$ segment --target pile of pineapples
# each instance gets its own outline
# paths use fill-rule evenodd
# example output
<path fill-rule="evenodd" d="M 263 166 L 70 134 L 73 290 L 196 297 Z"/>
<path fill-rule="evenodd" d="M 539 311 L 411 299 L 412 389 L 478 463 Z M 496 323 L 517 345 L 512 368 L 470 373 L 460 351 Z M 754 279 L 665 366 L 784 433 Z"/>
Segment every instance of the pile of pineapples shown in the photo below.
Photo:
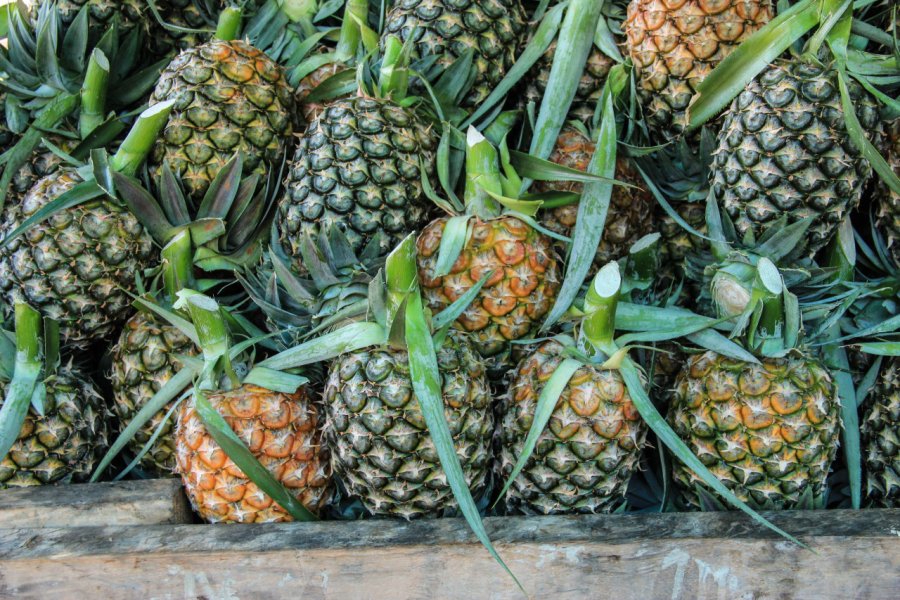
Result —
<path fill-rule="evenodd" d="M 605 512 L 659 506 L 670 510 L 898 505 L 900 494 L 900 257 L 900 57 L 895 3 L 749 0 L 394 1 L 36 0 L 4 6 L 6 44 L 0 55 L 3 119 L 0 123 L 0 301 L 6 321 L 0 340 L 0 488 L 128 477 L 180 477 L 197 513 L 210 522 L 259 522 L 368 515 L 410 518 L 463 513 L 478 532 L 479 515 Z"/>

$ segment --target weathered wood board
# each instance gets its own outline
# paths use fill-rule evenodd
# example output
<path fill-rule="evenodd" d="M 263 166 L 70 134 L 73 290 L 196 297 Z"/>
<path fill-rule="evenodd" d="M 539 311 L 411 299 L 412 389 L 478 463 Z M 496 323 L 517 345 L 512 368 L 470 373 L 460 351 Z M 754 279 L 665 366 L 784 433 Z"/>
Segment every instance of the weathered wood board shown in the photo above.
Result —
<path fill-rule="evenodd" d="M 155 479 L 150 480 L 107 483 L 64 485 L 0 490 L 0 528 L 70 527 L 75 526 L 117 526 L 191 523 L 195 521 L 179 479 Z"/>
<path fill-rule="evenodd" d="M 245 526 L 163 525 L 140 527 L 108 527 L 0 530 L 0 598 L 112 598 L 295 599 L 490 599 L 523 598 L 513 582 L 476 542 L 462 520 L 448 519 L 407 523 L 391 521 L 332 522 Z M 752 523 L 745 515 L 735 513 L 491 518 L 485 523 L 500 552 L 532 598 L 644 600 L 664 599 L 900 599 L 900 510 L 789 512 L 767 516 L 811 546 L 816 553 L 799 547 Z"/>

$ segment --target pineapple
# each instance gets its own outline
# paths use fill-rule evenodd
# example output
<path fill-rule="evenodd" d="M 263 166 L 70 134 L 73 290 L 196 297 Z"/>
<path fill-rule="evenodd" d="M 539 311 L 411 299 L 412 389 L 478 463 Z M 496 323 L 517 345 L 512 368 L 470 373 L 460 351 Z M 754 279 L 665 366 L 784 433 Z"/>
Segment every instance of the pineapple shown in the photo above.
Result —
<path fill-rule="evenodd" d="M 352 496 L 358 497 L 370 513 L 410 518 L 438 515 L 455 506 L 454 498 L 441 466 L 410 380 L 407 351 L 381 346 L 341 355 L 330 366 L 324 394 L 325 414 L 325 437 L 331 452 L 333 471 Z M 494 419 L 492 399 L 483 362 L 463 334 L 452 331 L 436 351 L 445 413 L 468 486 L 474 495 L 484 492 L 490 465 Z"/>
<path fill-rule="evenodd" d="M 897 242 L 900 237 L 900 196 L 891 190 L 879 179 L 876 190 L 877 214 L 876 222 L 886 242 L 887 247 L 891 254 L 895 263 L 900 264 L 900 246 Z M 900 176 L 900 117 L 887 124 L 886 130 L 887 144 L 887 150 L 885 157 L 894 172 Z"/>
<path fill-rule="evenodd" d="M 688 106 L 700 83 L 715 67 L 743 41 L 767 23 L 773 17 L 773 3 L 769 0 L 631 0 L 628 6 L 624 29 L 627 36 L 627 47 L 638 78 L 638 92 L 649 129 L 664 139 L 670 139 L 682 133 L 687 121 L 686 114 Z"/>
<path fill-rule="evenodd" d="M 470 128 L 467 139 L 467 173 L 466 200 L 467 214 L 471 215 L 465 241 L 449 273 L 439 276 L 437 270 L 440 248 L 448 218 L 442 217 L 425 226 L 416 243 L 419 280 L 426 303 L 436 313 L 450 305 L 488 274 L 492 272 L 473 302 L 467 306 L 454 325 L 457 329 L 471 333 L 478 352 L 488 360 L 492 376 L 500 374 L 510 362 L 511 342 L 524 338 L 533 333 L 552 306 L 561 285 L 560 266 L 549 238 L 515 216 L 499 214 L 498 206 L 472 183 L 480 178 L 482 182 L 491 177 L 500 177 L 496 150 L 475 128 Z M 491 173 L 478 173 L 474 170 L 487 163 L 491 164 Z M 485 153 L 491 160 L 484 160 Z"/>
<path fill-rule="evenodd" d="M 141 409 L 182 367 L 178 355 L 191 356 L 198 352 L 192 341 L 178 328 L 146 313 L 138 312 L 127 321 L 112 352 L 112 367 L 109 377 L 113 394 L 113 409 L 122 430 L 127 427 Z M 160 435 L 142 459 L 140 465 L 144 471 L 159 476 L 168 476 L 175 471 L 174 423 L 170 421 L 163 423 L 166 410 L 156 414 L 142 426 L 128 444 L 128 448 L 135 454 L 141 451 L 158 430 Z M 171 408 L 172 402 L 165 409 Z"/>
<path fill-rule="evenodd" d="M 616 370 L 585 364 L 576 371 L 559 397 L 548 424 L 539 437 L 533 453 L 507 494 L 507 505 L 543 514 L 608 512 L 621 503 L 632 474 L 637 468 L 647 429 L 632 401 L 621 375 Z M 508 477 L 522 452 L 525 440 L 533 421 L 538 399 L 545 385 L 565 357 L 563 344 L 554 340 L 541 345 L 521 362 L 513 373 L 508 397 L 505 401 L 499 426 L 501 445 L 499 468 L 503 476 Z"/>
<path fill-rule="evenodd" d="M 841 429 L 841 409 L 836 380 L 809 348 L 815 338 L 803 338 L 801 333 L 817 331 L 822 325 L 806 307 L 820 301 L 823 274 L 809 258 L 795 258 L 805 252 L 803 241 L 809 238 L 810 221 L 788 226 L 784 217 L 763 243 L 742 244 L 730 235 L 711 245 L 711 251 L 693 259 L 687 274 L 702 285 L 698 303 L 731 327 L 731 338 L 744 352 L 727 356 L 713 348 L 689 358 L 678 373 L 669 402 L 668 422 L 694 454 L 722 484 L 751 507 L 770 509 L 825 507 L 827 477 L 839 445 Z M 709 508 L 709 489 L 685 464 L 675 461 L 674 477 L 688 506 Z M 709 231 L 726 231 L 717 210 L 709 210 Z M 790 277 L 783 276 L 774 261 L 782 261 Z M 749 353 L 757 362 L 744 358 Z"/>
<path fill-rule="evenodd" d="M 189 201 L 183 186 L 169 168 L 150 190 L 144 189 L 137 180 L 120 173 L 113 174 L 117 194 L 151 232 L 162 249 L 162 263 L 156 280 L 162 280 L 163 286 L 154 286 L 149 295 L 164 305 L 172 304 L 180 288 L 194 286 L 194 271 L 224 271 L 226 286 L 236 269 L 253 264 L 261 254 L 260 239 L 268 231 L 267 208 L 274 203 L 274 195 L 266 191 L 255 175 L 241 179 L 243 164 L 240 155 L 236 155 L 224 166 L 199 207 Z M 179 357 L 196 355 L 196 347 L 182 331 L 149 312 L 138 312 L 125 324 L 112 351 L 112 369 L 108 376 L 113 392 L 114 408 L 119 417 L 122 432 L 129 426 L 138 413 L 183 366 Z M 166 412 L 175 404 L 173 399 L 164 409 L 142 424 L 135 436 L 128 441 L 128 448 L 136 455 L 156 432 L 160 435 L 140 463 L 143 469 L 157 475 L 169 475 L 175 466 L 171 422 L 163 423 Z M 220 229 L 211 232 L 208 223 L 220 223 Z M 278 173 L 273 173 L 268 180 L 271 185 L 278 180 Z M 202 238 L 188 234 L 192 231 L 204 231 Z M 158 215 L 166 215 L 169 222 L 161 223 Z"/>
<path fill-rule="evenodd" d="M 711 178 L 713 194 L 733 222 L 739 237 L 759 239 L 769 226 L 785 215 L 791 223 L 812 216 L 814 220 L 808 232 L 808 249 L 811 254 L 828 243 L 845 217 L 859 202 L 871 170 L 869 163 L 849 139 L 842 109 L 836 70 L 833 65 L 809 63 L 798 60 L 778 60 L 760 73 L 734 100 L 724 116 L 722 128 L 718 136 Z M 848 87 L 859 120 L 868 138 L 877 140 L 881 128 L 877 103 L 856 81 L 848 80 Z"/>
<path fill-rule="evenodd" d="M 32 304 L 45 315 L 58 320 L 64 343 L 82 348 L 115 332 L 119 323 L 128 316 L 135 276 L 154 261 L 153 241 L 134 215 L 108 199 L 99 198 L 58 212 L 33 226 L 0 250 L 0 293 L 10 306 L 19 298 Z M 27 218 L 83 181 L 76 171 L 67 168 L 43 178 L 29 190 L 20 204 L 8 203 L 0 219 L 0 238 L 6 238 Z"/>
<path fill-rule="evenodd" d="M 832 376 L 818 361 L 797 352 L 781 358 L 762 358 L 758 365 L 735 360 L 708 351 L 693 356 L 678 375 L 667 418 L 673 428 L 710 471 L 743 501 L 751 506 L 767 509 L 786 509 L 804 506 L 804 498 L 811 495 L 816 504 L 823 503 L 827 476 L 838 447 L 840 431 L 840 402 Z M 674 476 L 690 505 L 700 508 L 704 503 L 696 488 L 704 486 L 691 470 L 676 461 Z"/>
<path fill-rule="evenodd" d="M 107 446 L 109 412 L 104 400 L 92 382 L 75 366 L 68 364 L 59 367 L 56 374 L 44 381 L 45 395 L 42 416 L 30 408 L 18 436 L 9 453 L 0 463 L 0 488 L 34 486 L 38 485 L 87 481 Z M 8 383 L 0 381 L 0 397 L 7 397 Z"/>
<path fill-rule="evenodd" d="M 900 507 L 900 375 L 898 375 L 898 359 L 892 356 L 884 365 L 878 381 L 867 402 L 861 424 L 861 433 L 863 448 L 863 457 L 866 474 L 866 496 L 873 505 L 887 507 Z"/>
<path fill-rule="evenodd" d="M 310 511 L 317 512 L 330 498 L 330 482 L 327 465 L 321 445 L 317 410 L 304 387 L 291 394 L 276 392 L 250 384 L 245 384 L 235 389 L 209 392 L 207 398 L 264 467 Z M 182 477 L 187 495 L 197 513 L 207 522 L 254 523 L 291 521 L 290 515 L 247 478 L 209 434 L 198 414 L 192 398 L 182 404 L 178 417 L 175 438 L 177 468 Z"/>
<path fill-rule="evenodd" d="M 330 501 L 332 489 L 327 453 L 321 442 L 319 414 L 302 377 L 269 369 L 253 383 L 254 367 L 252 362 L 257 350 L 252 344 L 236 355 L 231 346 L 231 332 L 225 322 L 235 322 L 234 317 L 210 297 L 188 289 L 181 289 L 173 308 L 189 318 L 197 334 L 205 365 L 190 397 L 180 405 L 175 432 L 176 467 L 192 505 L 203 519 L 212 523 L 255 523 L 291 521 L 296 514 L 290 504 L 284 506 L 263 491 L 258 474 L 249 476 L 237 465 L 243 461 L 217 442 L 217 436 L 209 430 L 203 408 L 216 412 L 244 446 L 244 451 L 269 473 L 271 483 L 282 488 L 286 500 L 291 496 L 310 513 L 316 514 Z"/>
<path fill-rule="evenodd" d="M 626 157 L 617 157 L 615 178 L 636 185 L 638 189 L 614 186 L 602 238 L 594 260 L 594 272 L 602 265 L 625 255 L 632 244 L 652 230 L 654 225 L 654 211 L 656 204 L 650 193 L 640 188 L 642 181 Z M 585 133 L 573 127 L 566 127 L 561 133 L 549 160 L 558 164 L 581 171 L 586 171 L 596 146 Z M 542 225 L 551 231 L 567 236 L 572 235 L 578 214 L 578 204 L 569 204 L 542 212 L 540 219 Z M 537 182 L 534 187 L 535 192 L 558 191 L 581 193 L 583 185 L 577 182 Z"/>
<path fill-rule="evenodd" d="M 155 146 L 149 162 L 158 177 L 165 162 L 181 176 L 192 198 L 199 199 L 205 194 L 214 176 L 237 151 L 244 152 L 246 171 L 266 175 L 271 165 L 279 164 L 291 138 L 296 111 L 294 98 L 281 67 L 259 50 L 242 41 L 214 40 L 182 52 L 163 70 L 150 101 L 151 106 L 172 99 L 176 103 L 163 134 Z"/>
<path fill-rule="evenodd" d="M 422 177 L 433 178 L 438 140 L 431 124 L 404 100 L 405 83 L 397 82 L 405 77 L 408 57 L 401 53 L 398 39 L 391 37 L 381 73 L 392 72 L 390 82 L 380 80 L 378 94 L 361 89 L 360 95 L 335 101 L 327 105 L 309 125 L 301 138 L 292 162 L 275 218 L 275 230 L 282 250 L 297 273 L 307 272 L 299 252 L 304 233 L 313 235 L 322 227 L 339 226 L 355 252 L 361 252 L 375 237 L 379 240 L 378 252 L 383 255 L 427 221 L 430 207 L 425 195 Z"/>
<path fill-rule="evenodd" d="M 494 272 L 475 299 L 456 321 L 455 327 L 473 334 L 475 345 L 481 355 L 488 359 L 492 371 L 504 370 L 509 361 L 510 343 L 533 333 L 553 304 L 561 282 L 560 268 L 550 239 L 516 217 L 502 216 L 489 220 L 474 218 L 471 224 L 471 235 L 448 275 L 435 276 L 439 248 L 448 218 L 436 219 L 423 230 L 417 241 L 419 277 L 425 301 L 436 313 L 444 309 L 472 287 L 490 270 Z"/>
<path fill-rule="evenodd" d="M 4 428 L 18 433 L 16 439 L 9 441 L 10 445 L 0 450 L 0 488 L 32 486 L 86 481 L 107 445 L 109 413 L 105 401 L 89 378 L 69 359 L 60 359 L 59 355 L 48 356 L 51 347 L 59 345 L 42 332 L 42 318 L 36 310 L 19 301 L 15 307 L 15 344 L 3 332 L 0 341 L 0 403 L 3 407 Z M 24 412 L 8 407 L 6 403 L 24 408 Z"/>
<path fill-rule="evenodd" d="M 382 40 L 382 47 L 386 37 L 396 36 L 405 41 L 413 35 L 413 46 L 421 59 L 436 55 L 438 66 L 448 67 L 468 50 L 473 51 L 474 82 L 462 103 L 465 107 L 475 107 L 485 100 L 515 62 L 526 26 L 526 16 L 520 0 L 399 0 L 386 16 Z"/>
<path fill-rule="evenodd" d="M 285 185 L 285 194 L 279 204 L 276 222 L 282 247 L 299 273 L 305 271 L 299 256 L 299 242 L 304 232 L 314 232 L 320 226 L 340 226 L 355 251 L 361 251 L 375 235 L 380 233 L 380 253 L 386 253 L 411 231 L 421 226 L 428 217 L 428 205 L 423 191 L 419 161 L 423 160 L 428 169 L 432 173 L 437 141 L 433 128 L 412 110 L 386 98 L 355 97 L 335 102 L 327 106 L 307 128 L 294 155 Z"/>
<path fill-rule="evenodd" d="M 465 334 L 452 330 L 439 338 L 422 336 L 414 324 L 404 332 L 397 321 L 411 323 L 411 311 L 423 310 L 416 283 L 415 238 L 411 233 L 385 260 L 385 268 L 363 285 L 369 292 L 361 307 L 336 327 L 320 327 L 315 336 L 261 363 L 262 367 L 299 368 L 322 363 L 326 368 L 323 402 L 325 419 L 324 434 L 335 476 L 352 499 L 358 499 L 367 512 L 375 515 L 396 516 L 408 519 L 446 514 L 457 509 L 457 501 L 443 467 L 442 453 L 432 437 L 432 425 L 424 408 L 431 402 L 440 402 L 465 485 L 476 495 L 488 490 L 494 415 L 494 409 L 484 363 Z M 412 379 L 412 371 L 423 368 L 423 360 L 413 363 L 411 355 L 421 359 L 425 344 L 434 349 L 434 363 L 426 356 L 424 361 L 434 379 L 430 390 L 436 397 L 419 398 L 423 378 Z M 336 305 L 328 299 L 330 288 L 320 285 L 314 302 L 306 302 L 306 311 L 320 304 L 324 317 Z M 311 276 L 329 281 L 329 267 L 316 267 Z M 359 295 L 351 283 L 351 297 Z M 310 315 L 310 322 L 318 321 L 320 316 Z M 418 312 L 425 328 L 424 312 Z"/>

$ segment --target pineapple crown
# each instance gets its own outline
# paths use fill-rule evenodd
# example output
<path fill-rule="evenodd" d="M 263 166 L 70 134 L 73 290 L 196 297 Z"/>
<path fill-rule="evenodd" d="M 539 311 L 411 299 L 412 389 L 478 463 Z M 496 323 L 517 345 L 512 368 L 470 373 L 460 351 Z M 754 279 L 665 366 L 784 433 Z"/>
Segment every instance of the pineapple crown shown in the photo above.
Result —
<path fill-rule="evenodd" d="M 840 270 L 838 266 L 822 268 L 809 257 L 805 247 L 805 235 L 813 219 L 809 217 L 790 224 L 785 216 L 768 228 L 758 240 L 750 234 L 740 240 L 728 216 L 719 212 L 717 202 L 710 196 L 707 202 L 706 218 L 712 248 L 687 257 L 686 275 L 701 284 L 700 305 L 709 304 L 723 322 L 722 327 L 731 327 L 730 338 L 740 338 L 747 349 L 762 356 L 780 357 L 803 344 L 808 344 L 824 333 L 823 327 L 813 328 L 813 324 L 825 322 L 830 308 L 835 308 L 842 300 L 835 274 Z"/>
<path fill-rule="evenodd" d="M 91 149 L 109 144 L 121 133 L 125 124 L 114 115 L 138 104 L 153 86 L 164 63 L 147 66 L 139 64 L 140 32 L 135 29 L 122 39 L 115 24 L 95 43 L 88 42 L 88 5 L 83 6 L 72 23 L 64 28 L 56 3 L 42 2 L 38 7 L 33 23 L 21 9 L 10 9 L 9 50 L 0 50 L 0 88 L 7 92 L 4 101 L 7 128 L 21 136 L 12 149 L 0 156 L 0 164 L 4 169 L 0 182 L 0 209 L 13 176 L 27 161 L 45 133 L 57 129 L 73 114 L 78 114 L 77 136 L 82 141 L 71 153 L 82 160 Z"/>
<path fill-rule="evenodd" d="M 171 100 L 154 105 L 145 110 L 137 120 L 113 156 L 109 157 L 103 149 L 91 151 L 91 160 L 76 169 L 82 181 L 60 196 L 51 200 L 42 208 L 23 222 L 0 242 L 1 249 L 35 225 L 66 209 L 101 198 L 114 198 L 113 181 L 113 171 L 131 175 L 135 173 L 146 158 L 164 125 L 175 102 Z M 4 177 L 8 174 L 11 165 L 7 165 Z"/>
<path fill-rule="evenodd" d="M 384 261 L 379 252 L 380 240 L 374 238 L 358 256 L 342 231 L 336 224 L 313 233 L 305 231 L 301 234 L 300 252 L 309 275 L 308 279 L 299 277 L 291 270 L 289 261 L 278 243 L 273 241 L 255 269 L 248 268 L 237 275 L 251 299 L 266 315 L 269 329 L 278 335 L 279 346 L 283 349 L 293 346 L 301 340 L 364 317 L 368 311 L 369 289 Z"/>
<path fill-rule="evenodd" d="M 348 0 L 344 5 L 344 11 L 339 17 L 339 32 L 333 48 L 329 47 L 332 40 L 334 28 L 322 24 L 335 20 L 336 12 L 340 7 L 339 3 L 320 4 L 317 0 L 284 0 L 277 3 L 271 0 L 263 5 L 245 25 L 243 35 L 255 46 L 261 49 L 284 68 L 290 85 L 296 88 L 302 80 L 317 70 L 330 64 L 338 64 L 352 67 L 360 56 L 377 50 L 377 33 L 368 27 L 369 0 Z M 324 102 L 353 92 L 356 88 L 353 69 L 342 69 L 320 82 L 305 100 L 309 102 Z"/>
<path fill-rule="evenodd" d="M 841 320 L 842 338 L 837 341 L 854 343 L 863 352 L 880 356 L 900 356 L 900 266 L 896 262 L 879 228 L 872 221 L 869 239 L 865 239 L 859 232 L 845 232 L 844 238 L 848 240 L 844 245 L 849 251 L 841 255 L 843 262 L 848 268 L 841 273 L 840 281 L 847 289 L 852 301 L 847 306 L 847 311 Z"/>
<path fill-rule="evenodd" d="M 264 180 L 256 173 L 242 178 L 244 155 L 238 151 L 217 173 L 199 205 L 194 204 L 186 193 L 181 181 L 168 164 L 164 164 L 152 192 L 129 174 L 112 170 L 111 177 L 116 196 L 138 219 L 156 241 L 171 258 L 181 255 L 175 262 L 182 285 L 189 285 L 191 265 L 204 272 L 235 271 L 258 262 L 262 252 L 262 242 L 268 229 L 268 221 L 280 188 L 280 169 L 270 169 L 268 178 Z M 180 285 L 170 289 L 170 294 L 180 289 Z"/>

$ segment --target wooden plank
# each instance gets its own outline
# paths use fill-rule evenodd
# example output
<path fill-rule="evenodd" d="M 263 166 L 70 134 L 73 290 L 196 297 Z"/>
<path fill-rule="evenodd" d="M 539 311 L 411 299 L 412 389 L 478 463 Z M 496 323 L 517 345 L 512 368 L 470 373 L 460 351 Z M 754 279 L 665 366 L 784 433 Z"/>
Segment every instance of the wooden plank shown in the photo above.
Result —
<path fill-rule="evenodd" d="M 29 528 L 87 526 L 117 526 L 192 523 L 194 519 L 179 479 L 156 479 L 110 483 L 82 484 L 34 487 L 0 490 L 0 528 Z"/>
<path fill-rule="evenodd" d="M 523 598 L 512 581 L 486 554 L 459 519 L 406 522 L 380 520 L 245 526 L 184 525 L 0 531 L 0 597 L 24 598 L 181 598 L 420 599 Z M 811 546 L 816 553 L 788 543 L 736 513 L 490 518 L 485 523 L 502 555 L 533 598 L 642 600 L 668 598 L 900 599 L 900 510 L 892 510 L 787 512 L 767 516 Z"/>

